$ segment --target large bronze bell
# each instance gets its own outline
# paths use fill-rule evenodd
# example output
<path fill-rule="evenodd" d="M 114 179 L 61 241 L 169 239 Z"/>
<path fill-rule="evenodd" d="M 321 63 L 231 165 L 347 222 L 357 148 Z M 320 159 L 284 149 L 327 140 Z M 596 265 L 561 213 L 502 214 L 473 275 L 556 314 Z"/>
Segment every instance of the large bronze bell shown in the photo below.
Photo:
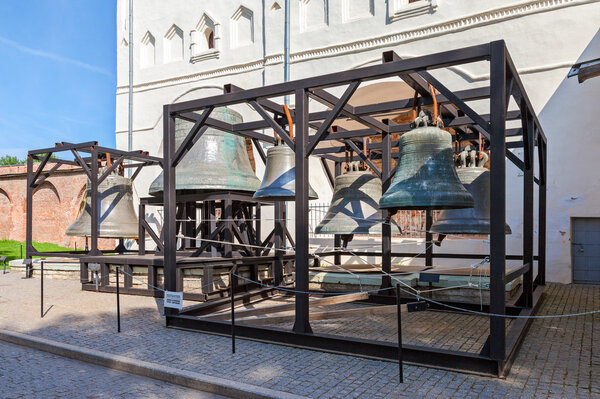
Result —
<path fill-rule="evenodd" d="M 176 167 L 176 187 L 177 193 L 186 194 L 215 191 L 232 191 L 253 193 L 260 187 L 260 182 L 253 171 L 250 162 L 243 137 L 209 127 Z M 243 122 L 241 114 L 225 107 L 214 109 L 211 113 L 210 117 L 229 123 L 239 123 Z M 193 123 L 177 119 L 175 129 L 175 141 L 178 148 L 193 126 Z M 153 195 L 161 195 L 163 190 L 163 176 L 162 172 L 151 185 L 149 191 Z"/>
<path fill-rule="evenodd" d="M 487 154 L 481 153 L 484 157 L 477 162 L 477 155 L 475 149 L 469 146 L 459 154 L 460 166 L 457 170 L 458 177 L 465 187 L 474 198 L 475 202 L 475 207 L 466 209 L 444 210 L 440 214 L 436 222 L 431 228 L 432 232 L 443 234 L 490 234 L 490 171 L 482 166 L 487 162 Z M 505 224 L 505 234 L 511 234 L 511 230 L 508 224 Z"/>
<path fill-rule="evenodd" d="M 380 179 L 366 170 L 359 170 L 359 162 L 352 162 L 349 166 L 349 170 L 345 173 L 336 177 L 334 187 L 334 191 L 331 204 L 324 218 L 315 229 L 315 234 L 339 234 L 344 235 L 381 233 L 383 216 L 378 206 L 382 191 L 382 184 Z M 400 233 L 399 227 L 392 221 L 392 234 Z"/>
<path fill-rule="evenodd" d="M 292 201 L 295 197 L 295 153 L 291 148 L 284 144 L 282 145 L 274 146 L 267 149 L 265 172 L 260 189 L 254 194 L 254 198 L 267 199 L 272 199 L 284 201 Z M 319 197 L 309 183 L 309 191 L 308 195 L 309 199 L 313 200 Z"/>
<path fill-rule="evenodd" d="M 393 210 L 408 209 L 423 209 L 428 210 L 443 209 L 469 208 L 474 206 L 473 198 L 460 182 L 453 164 L 451 141 L 451 135 L 437 126 L 427 126 L 428 116 L 422 111 L 415 121 L 416 128 L 401 136 L 399 144 L 399 160 L 393 179 L 389 188 L 382 196 L 379 204 L 380 208 Z"/>
<path fill-rule="evenodd" d="M 99 211 L 98 220 L 98 237 L 111 238 L 138 238 L 138 219 L 134 210 L 133 201 L 132 183 L 131 179 L 121 176 L 114 172 L 109 175 L 98 186 L 98 207 Z M 74 223 L 69 226 L 66 231 L 66 235 L 73 236 L 91 236 L 91 214 L 92 210 L 91 201 L 91 183 L 88 178 L 87 184 L 86 193 L 80 207 L 80 211 L 78 216 Z M 99 175 L 103 174 L 106 168 L 100 168 Z"/>

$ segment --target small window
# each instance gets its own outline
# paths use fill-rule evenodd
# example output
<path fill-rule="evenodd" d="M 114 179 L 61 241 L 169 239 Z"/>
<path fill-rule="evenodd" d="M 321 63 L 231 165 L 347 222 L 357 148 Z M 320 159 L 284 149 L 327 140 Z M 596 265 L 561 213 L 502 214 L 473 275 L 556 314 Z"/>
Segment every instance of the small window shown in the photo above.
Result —
<path fill-rule="evenodd" d="M 431 14 L 435 12 L 437 7 L 437 0 L 388 0 L 388 13 L 390 22 L 394 22 L 402 19 L 414 17 L 420 15 Z"/>
<path fill-rule="evenodd" d="M 219 59 L 221 47 L 220 44 L 220 24 L 206 13 L 204 13 L 196 25 L 195 29 L 190 32 L 190 47 L 191 51 L 190 58 L 190 62 L 194 63 L 210 59 Z"/>
<path fill-rule="evenodd" d="M 211 29 L 207 29 L 205 33 L 205 34 L 207 38 L 207 43 L 208 49 L 214 49 L 214 33 Z"/>

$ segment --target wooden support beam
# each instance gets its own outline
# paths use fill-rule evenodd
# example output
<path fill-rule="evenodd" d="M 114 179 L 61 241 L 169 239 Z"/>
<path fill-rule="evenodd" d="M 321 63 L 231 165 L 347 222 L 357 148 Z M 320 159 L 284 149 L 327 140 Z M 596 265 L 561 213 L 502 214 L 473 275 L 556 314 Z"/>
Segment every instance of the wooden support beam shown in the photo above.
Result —
<path fill-rule="evenodd" d="M 324 306 L 352 302 L 360 300 L 368 300 L 368 293 L 355 293 L 353 294 L 341 294 L 341 295 L 315 299 L 311 299 L 309 302 L 311 307 Z M 256 316 L 289 311 L 293 313 L 295 305 L 292 301 L 291 303 L 276 305 L 260 308 L 243 309 L 236 312 L 236 316 L 243 317 Z M 217 320 L 228 320 L 230 317 L 230 312 L 210 315 L 204 317 Z"/>
<path fill-rule="evenodd" d="M 351 317 L 359 317 L 394 314 L 397 312 L 397 305 L 385 305 L 374 306 L 364 306 L 353 309 L 335 310 L 309 313 L 309 321 L 339 319 Z M 243 324 L 275 324 L 295 321 L 293 311 L 289 311 L 275 316 L 270 315 L 255 317 L 245 317 L 240 318 L 236 317 L 236 322 Z M 407 305 L 401 305 L 401 312 L 407 312 Z"/>

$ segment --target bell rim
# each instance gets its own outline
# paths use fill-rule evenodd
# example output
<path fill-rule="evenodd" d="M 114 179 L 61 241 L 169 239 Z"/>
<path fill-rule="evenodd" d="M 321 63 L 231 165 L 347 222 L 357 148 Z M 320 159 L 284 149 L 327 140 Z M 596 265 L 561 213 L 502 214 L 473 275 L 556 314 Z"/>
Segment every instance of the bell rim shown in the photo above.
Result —
<path fill-rule="evenodd" d="M 325 228 L 327 228 L 327 224 L 333 222 L 333 218 L 327 219 L 324 218 L 315 229 L 314 233 L 317 234 L 382 234 L 382 223 L 379 219 L 371 221 L 364 221 L 367 223 L 373 223 L 372 226 L 365 229 L 365 226 L 357 226 L 347 225 L 348 229 L 353 228 L 355 229 L 360 228 L 361 230 L 356 232 L 352 231 L 344 230 L 338 227 L 334 229 L 329 230 Z M 402 231 L 400 226 L 395 223 L 390 223 L 392 230 L 392 234 L 401 234 Z"/>
<path fill-rule="evenodd" d="M 180 188 L 176 190 L 176 195 L 200 195 L 212 193 L 226 192 L 233 193 L 250 194 L 254 194 L 257 190 L 251 190 L 229 189 L 224 188 L 214 189 L 190 189 Z M 157 191 L 149 192 L 150 195 L 156 198 L 162 198 L 164 193 L 164 189 Z"/>
<path fill-rule="evenodd" d="M 259 194 L 260 189 L 253 195 L 253 199 L 283 201 L 295 201 L 296 197 L 294 192 L 292 195 L 267 195 Z M 319 196 L 311 196 L 309 195 L 308 199 L 311 200 L 317 200 Z"/>
<path fill-rule="evenodd" d="M 489 235 L 491 226 L 489 222 L 475 224 L 471 224 L 471 229 L 464 229 L 465 223 L 459 223 L 455 221 L 447 221 L 442 220 L 441 223 L 439 221 L 434 224 L 431 228 L 431 232 L 437 234 L 478 234 Z M 505 235 L 512 235 L 512 230 L 509 225 L 505 222 Z M 472 222 L 472 220 L 467 219 L 463 219 L 464 222 Z M 475 227 L 481 227 L 478 229 Z"/>
<path fill-rule="evenodd" d="M 461 209 L 465 209 L 472 208 L 472 206 L 458 205 L 429 205 L 425 206 L 421 205 L 402 206 L 388 206 L 380 205 L 380 209 L 384 209 L 392 211 L 407 210 L 446 210 Z"/>

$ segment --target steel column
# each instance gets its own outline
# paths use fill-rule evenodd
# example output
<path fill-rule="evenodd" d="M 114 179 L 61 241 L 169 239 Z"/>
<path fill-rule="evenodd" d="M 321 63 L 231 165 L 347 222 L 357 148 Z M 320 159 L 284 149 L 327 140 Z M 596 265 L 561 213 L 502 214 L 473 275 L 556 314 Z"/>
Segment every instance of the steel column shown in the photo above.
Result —
<path fill-rule="evenodd" d="M 176 291 L 176 253 L 177 249 L 176 210 L 176 170 L 171 161 L 173 159 L 175 151 L 175 118 L 170 114 L 170 105 L 164 105 L 163 110 L 163 174 L 164 182 L 163 195 L 164 217 L 163 229 L 164 249 L 163 259 L 164 271 L 164 289 L 170 291 Z M 166 307 L 165 312 L 167 316 L 175 311 Z"/>
<path fill-rule="evenodd" d="M 534 239 L 533 235 L 534 223 L 534 170 L 533 165 L 534 143 L 534 137 L 533 122 L 525 105 L 524 101 L 521 101 L 522 109 L 522 122 L 524 135 L 523 139 L 524 143 L 524 154 L 523 201 L 523 264 L 530 263 L 530 268 L 523 276 L 523 295 L 524 301 L 523 305 L 528 308 L 532 306 L 533 300 L 533 243 Z"/>
<path fill-rule="evenodd" d="M 506 252 L 505 233 L 506 201 L 505 172 L 505 129 L 506 107 L 506 69 L 505 44 L 503 40 L 490 43 L 490 73 L 491 77 L 490 114 L 491 135 L 490 142 L 490 250 L 490 313 L 501 315 L 505 315 L 505 256 Z M 490 358 L 502 361 L 505 357 L 505 318 L 500 316 L 490 316 Z"/>
<path fill-rule="evenodd" d="M 274 232 L 273 241 L 275 250 L 274 253 L 276 259 L 273 264 L 274 268 L 273 269 L 274 285 L 280 285 L 283 279 L 283 270 L 282 251 L 278 250 L 283 246 L 284 235 L 283 224 L 282 220 L 284 216 L 284 211 L 285 203 L 282 201 L 276 201 L 274 205 Z"/>
<path fill-rule="evenodd" d="M 382 164 L 381 168 L 382 188 L 382 192 L 386 192 L 390 185 L 391 179 L 391 134 L 386 131 L 382 131 Z M 385 222 L 382 226 L 382 268 L 383 272 L 388 274 L 391 273 L 391 224 Z M 391 276 L 383 274 L 381 288 L 385 289 L 391 287 Z M 388 211 L 384 211 L 385 219 L 386 222 L 391 222 L 391 216 Z"/>
<path fill-rule="evenodd" d="M 32 210 L 33 200 L 33 190 L 32 186 L 34 182 L 32 181 L 33 165 L 33 160 L 31 155 L 27 155 L 27 191 L 26 210 L 27 208 L 26 217 L 26 278 L 32 277 L 33 264 L 32 263 L 32 255 L 34 251 L 32 241 L 33 209 Z"/>
<path fill-rule="evenodd" d="M 139 223 L 138 230 L 138 251 L 139 255 L 145 255 L 145 234 L 146 236 L 145 229 L 143 223 Z M 145 207 L 146 205 L 144 203 L 140 203 L 139 206 L 138 218 L 141 219 L 145 219 Z"/>
<path fill-rule="evenodd" d="M 341 236 L 340 234 L 334 234 L 334 250 L 336 253 L 334 257 L 334 263 L 337 265 L 341 265 L 341 258 L 340 249 L 342 245 L 342 241 Z M 336 177 L 342 174 L 341 167 L 341 162 L 335 162 L 335 172 L 334 172 Z M 331 188 L 334 189 L 335 187 Z"/>
<path fill-rule="evenodd" d="M 538 240 L 538 283 L 545 286 L 546 276 L 546 214 L 547 176 L 547 143 L 538 136 L 538 160 L 540 167 L 540 183 L 538 186 L 539 193 L 538 198 L 539 203 L 538 208 L 538 227 L 539 231 Z"/>
<path fill-rule="evenodd" d="M 90 169 L 91 177 L 90 179 L 91 183 L 91 248 L 90 254 L 94 255 L 99 254 L 98 247 L 98 227 L 100 212 L 98 193 L 98 157 L 98 150 L 96 146 L 93 146 L 91 153 L 91 171 Z"/>
<path fill-rule="evenodd" d="M 308 97 L 304 88 L 295 90 L 296 124 L 295 177 L 295 211 L 296 219 L 295 223 L 296 241 L 295 267 L 296 289 L 304 293 L 296 293 L 295 304 L 295 322 L 292 331 L 307 333 L 312 331 L 309 321 L 309 305 L 308 290 L 309 257 L 308 216 L 309 211 L 308 202 L 308 185 L 309 161 L 307 152 L 308 134 Z"/>

